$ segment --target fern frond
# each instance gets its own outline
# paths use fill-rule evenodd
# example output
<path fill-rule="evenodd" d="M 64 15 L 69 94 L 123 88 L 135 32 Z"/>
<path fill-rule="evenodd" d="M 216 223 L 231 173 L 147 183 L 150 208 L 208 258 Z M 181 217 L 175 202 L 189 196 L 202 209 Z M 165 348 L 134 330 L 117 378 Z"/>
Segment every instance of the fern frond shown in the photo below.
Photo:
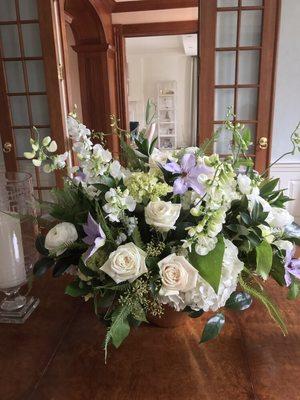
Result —
<path fill-rule="evenodd" d="M 107 330 L 106 336 L 104 341 L 105 359 L 105 364 L 107 360 L 107 352 L 110 341 L 112 341 L 115 347 L 119 347 L 123 340 L 128 336 L 130 329 L 127 319 L 132 309 L 127 305 L 123 306 L 120 306 L 113 312 L 111 320 L 112 321 L 110 326 Z"/>
<path fill-rule="evenodd" d="M 142 240 L 140 231 L 137 225 L 132 234 L 132 238 L 135 245 L 140 248 L 143 249 L 145 249 L 145 245 Z"/>
<path fill-rule="evenodd" d="M 267 293 L 263 292 L 261 287 L 256 287 L 252 286 L 245 282 L 241 275 L 239 278 L 239 282 L 243 289 L 252 296 L 258 299 L 267 309 L 271 318 L 278 324 L 284 336 L 288 333 L 287 328 L 284 321 L 280 311 L 276 304 L 274 304 L 271 300 L 266 294 Z"/>

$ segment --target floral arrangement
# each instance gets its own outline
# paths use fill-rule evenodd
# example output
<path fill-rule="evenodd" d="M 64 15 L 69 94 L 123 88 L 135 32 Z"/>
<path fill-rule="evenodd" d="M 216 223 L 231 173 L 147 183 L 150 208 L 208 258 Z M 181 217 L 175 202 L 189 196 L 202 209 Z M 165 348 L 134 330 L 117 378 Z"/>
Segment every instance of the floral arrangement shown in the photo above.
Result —
<path fill-rule="evenodd" d="M 222 159 L 216 154 L 208 155 L 213 143 L 219 138 L 220 130 L 214 134 L 211 140 L 201 146 L 163 152 L 155 148 L 156 140 L 149 139 L 147 130 L 129 133 L 119 129 L 117 119 L 112 116 L 112 129 L 119 137 L 122 150 L 122 161 L 113 160 L 111 153 L 102 146 L 106 135 L 93 133 L 77 120 L 74 114 L 68 117 L 67 124 L 78 166 L 70 169 L 63 189 L 53 189 L 54 202 L 46 205 L 51 218 L 47 235 L 37 237 L 36 245 L 41 257 L 34 267 L 34 272 L 38 277 L 51 267 L 55 278 L 66 272 L 73 274 L 75 280 L 66 287 L 66 294 L 92 301 L 97 315 L 101 316 L 108 328 L 104 344 L 106 355 L 109 342 L 118 348 L 133 328 L 146 321 L 149 315 L 163 318 L 165 307 L 170 307 L 179 312 L 187 312 L 193 319 L 209 311 L 216 313 L 209 318 L 202 333 L 201 344 L 219 334 L 225 322 L 224 309 L 244 310 L 250 306 L 253 296 L 261 301 L 285 334 L 287 330 L 279 310 L 264 290 L 264 282 L 269 278 L 288 288 L 288 297 L 294 300 L 300 293 L 300 261 L 293 258 L 295 244 L 300 242 L 292 217 L 284 207 L 289 200 L 282 190 L 276 190 L 278 180 L 268 178 L 266 172 L 260 175 L 253 168 L 253 161 L 246 155 L 251 142 L 251 135 L 243 125 L 234 122 L 234 117 L 229 109 L 224 127 L 232 137 L 232 155 Z M 57 145 L 49 136 L 43 139 L 31 140 L 32 151 L 24 154 L 37 166 L 42 166 L 46 172 L 66 167 L 68 154 L 56 155 Z M 299 125 L 292 135 L 292 155 L 300 146 Z M 98 139 L 97 145 L 92 142 L 94 137 Z"/>

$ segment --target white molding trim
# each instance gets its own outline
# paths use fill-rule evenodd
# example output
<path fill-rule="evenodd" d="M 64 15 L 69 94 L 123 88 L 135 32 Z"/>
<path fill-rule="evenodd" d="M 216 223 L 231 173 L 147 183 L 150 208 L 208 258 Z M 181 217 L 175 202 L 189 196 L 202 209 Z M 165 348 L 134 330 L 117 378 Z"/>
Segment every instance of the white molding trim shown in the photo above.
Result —
<path fill-rule="evenodd" d="M 287 208 L 291 214 L 295 216 L 295 221 L 300 224 L 300 163 L 282 163 L 274 165 L 271 169 L 270 174 L 271 178 L 272 177 L 281 179 L 278 185 L 280 189 L 286 189 L 286 194 L 295 200 L 287 204 Z"/>

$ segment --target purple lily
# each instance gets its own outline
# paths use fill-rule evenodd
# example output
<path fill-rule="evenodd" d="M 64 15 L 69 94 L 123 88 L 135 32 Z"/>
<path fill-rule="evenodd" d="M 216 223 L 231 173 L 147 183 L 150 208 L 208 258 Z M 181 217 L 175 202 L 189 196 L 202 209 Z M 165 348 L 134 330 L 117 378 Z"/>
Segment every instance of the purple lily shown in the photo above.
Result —
<path fill-rule="evenodd" d="M 85 254 L 84 261 L 86 262 L 88 259 L 90 257 L 101 247 L 105 244 L 106 236 L 101 227 L 93 218 L 90 213 L 88 215 L 87 224 L 83 225 L 84 232 L 85 232 L 87 236 L 82 240 L 87 244 L 91 246 L 90 247 Z"/>
<path fill-rule="evenodd" d="M 300 279 L 300 259 L 297 259 L 293 258 L 293 257 L 295 253 L 295 249 L 291 250 L 286 250 L 285 265 L 284 264 L 285 272 L 285 276 L 284 274 L 285 281 L 287 286 L 290 286 L 292 282 L 292 276 L 293 276 L 298 279 Z"/>
<path fill-rule="evenodd" d="M 199 175 L 202 174 L 210 175 L 214 172 L 212 169 L 204 165 L 197 165 L 195 155 L 191 153 L 192 154 L 185 154 L 182 158 L 180 164 L 174 162 L 170 162 L 164 165 L 163 168 L 171 173 L 181 175 L 174 181 L 173 190 L 173 194 L 183 194 L 190 188 L 196 192 L 201 195 L 205 195 L 205 189 L 203 185 L 198 180 Z"/>

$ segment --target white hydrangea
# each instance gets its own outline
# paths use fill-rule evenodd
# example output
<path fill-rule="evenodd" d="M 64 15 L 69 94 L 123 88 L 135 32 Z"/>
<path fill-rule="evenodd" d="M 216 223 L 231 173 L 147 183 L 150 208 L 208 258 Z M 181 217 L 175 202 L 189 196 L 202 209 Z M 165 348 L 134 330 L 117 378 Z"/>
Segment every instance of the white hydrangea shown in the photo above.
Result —
<path fill-rule="evenodd" d="M 216 237 L 211 238 L 206 235 L 202 234 L 204 235 L 199 235 L 197 241 L 195 248 L 196 253 L 202 256 L 206 255 L 215 248 L 216 245 L 218 241 Z"/>
<path fill-rule="evenodd" d="M 136 217 L 132 217 L 124 216 L 123 220 L 122 221 L 127 230 L 127 235 L 130 236 L 131 236 L 137 226 L 138 222 L 137 218 Z"/>
<path fill-rule="evenodd" d="M 129 191 L 127 188 L 124 192 L 119 188 L 111 188 L 105 195 L 105 199 L 107 203 L 103 206 L 103 210 L 108 214 L 108 217 L 111 222 L 120 222 L 120 219 L 124 218 L 126 209 L 131 212 L 136 208 L 136 202 L 133 197 L 129 195 Z"/>
<path fill-rule="evenodd" d="M 212 287 L 199 275 L 197 284 L 195 290 L 190 292 L 186 293 L 185 302 L 188 305 L 194 310 L 198 310 L 203 309 L 205 312 L 210 311 L 215 311 L 224 306 L 231 294 L 236 290 L 239 273 L 243 270 L 243 263 L 238 258 L 238 248 L 230 241 L 224 238 L 225 245 L 225 249 L 223 261 L 221 277 L 218 293 L 217 295 Z"/>

